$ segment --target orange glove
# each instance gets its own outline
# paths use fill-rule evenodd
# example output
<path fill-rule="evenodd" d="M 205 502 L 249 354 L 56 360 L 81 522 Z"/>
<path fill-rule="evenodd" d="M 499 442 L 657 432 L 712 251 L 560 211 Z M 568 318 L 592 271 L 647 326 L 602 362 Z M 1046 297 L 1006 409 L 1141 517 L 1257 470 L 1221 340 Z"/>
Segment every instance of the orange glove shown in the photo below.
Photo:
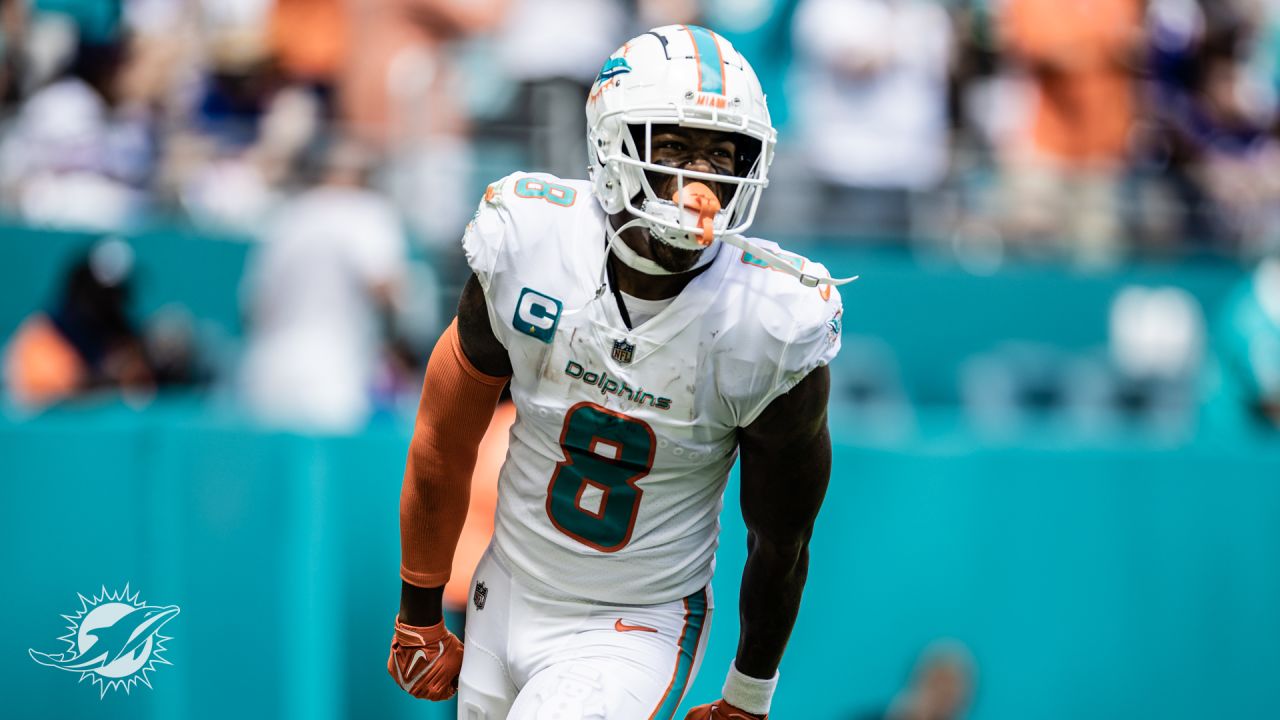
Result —
<path fill-rule="evenodd" d="M 455 694 L 463 656 L 463 646 L 456 636 L 445 628 L 443 621 L 429 627 L 419 627 L 403 624 L 397 618 L 388 664 L 388 671 L 399 686 L 414 697 L 435 701 L 446 700 Z"/>
<path fill-rule="evenodd" d="M 767 715 L 755 715 L 742 710 L 721 699 L 711 704 L 697 706 L 689 711 L 684 720 L 767 720 Z"/>

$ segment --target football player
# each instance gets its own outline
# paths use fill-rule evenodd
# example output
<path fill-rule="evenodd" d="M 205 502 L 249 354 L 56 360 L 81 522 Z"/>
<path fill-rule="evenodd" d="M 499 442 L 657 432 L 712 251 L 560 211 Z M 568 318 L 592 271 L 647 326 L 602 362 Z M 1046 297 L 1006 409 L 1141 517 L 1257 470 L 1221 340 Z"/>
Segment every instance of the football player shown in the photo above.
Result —
<path fill-rule="evenodd" d="M 456 319 L 436 345 L 428 366 L 401 494 L 402 595 L 388 668 L 395 681 L 416 697 L 438 700 L 459 694 L 459 718 L 672 718 L 699 667 L 714 605 L 710 592 L 723 492 L 734 461 L 741 461 L 741 503 L 750 546 L 740 592 L 741 636 L 719 700 L 690 711 L 688 718 L 763 718 L 768 714 L 783 651 L 797 615 L 808 566 L 808 541 L 827 486 L 831 454 L 826 419 L 828 364 L 840 348 L 841 299 L 824 267 L 745 235 L 766 184 L 776 139 L 761 88 L 748 62 L 722 37 L 702 27 L 659 27 L 629 41 L 606 61 L 587 99 L 590 181 L 519 172 L 490 185 L 462 239 L 472 273 L 462 293 Z M 464 647 L 442 624 L 440 599 L 463 518 L 476 450 L 502 386 L 509 381 L 517 411 L 508 455 L 500 475 L 494 539 L 474 574 Z"/>

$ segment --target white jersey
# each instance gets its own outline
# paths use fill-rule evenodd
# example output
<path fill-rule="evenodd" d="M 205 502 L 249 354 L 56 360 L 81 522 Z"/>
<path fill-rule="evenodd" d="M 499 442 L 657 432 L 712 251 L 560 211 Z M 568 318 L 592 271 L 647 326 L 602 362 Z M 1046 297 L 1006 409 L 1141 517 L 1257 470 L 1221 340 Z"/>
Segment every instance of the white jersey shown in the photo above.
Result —
<path fill-rule="evenodd" d="M 514 372 L 510 385 L 517 410 L 508 455 L 501 472 L 493 549 L 507 566 L 553 595 L 602 602 L 652 605 L 682 598 L 706 586 L 712 577 L 724 486 L 737 454 L 736 430 L 754 421 L 768 404 L 837 354 L 842 311 L 839 293 L 832 287 L 811 288 L 722 242 L 712 264 L 657 315 L 632 330 L 623 321 L 613 294 L 604 288 L 605 218 L 587 183 L 540 174 L 515 174 L 491 185 L 463 239 L 467 259 L 485 292 L 494 335 L 507 348 Z M 777 253 L 776 243 L 752 241 Z"/>

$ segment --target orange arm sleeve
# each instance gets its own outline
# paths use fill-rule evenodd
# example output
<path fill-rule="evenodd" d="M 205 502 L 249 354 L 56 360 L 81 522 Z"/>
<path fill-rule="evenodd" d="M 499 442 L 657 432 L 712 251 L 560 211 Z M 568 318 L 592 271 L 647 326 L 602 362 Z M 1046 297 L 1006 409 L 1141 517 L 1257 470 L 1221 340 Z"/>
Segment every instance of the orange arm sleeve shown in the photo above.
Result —
<path fill-rule="evenodd" d="M 507 378 L 489 376 L 476 369 L 462 352 L 455 319 L 436 344 L 429 360 L 402 486 L 400 512 L 402 562 L 401 578 L 410 584 L 426 588 L 443 586 L 450 577 L 453 557 L 468 510 L 470 485 L 479 447 Z"/>

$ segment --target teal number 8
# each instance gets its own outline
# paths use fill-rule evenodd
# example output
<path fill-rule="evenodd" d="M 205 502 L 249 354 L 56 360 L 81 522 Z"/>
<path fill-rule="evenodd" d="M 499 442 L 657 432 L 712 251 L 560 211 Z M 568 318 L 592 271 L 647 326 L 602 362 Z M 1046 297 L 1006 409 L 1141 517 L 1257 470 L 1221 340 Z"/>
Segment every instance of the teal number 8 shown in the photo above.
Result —
<path fill-rule="evenodd" d="M 529 198 L 540 198 L 554 205 L 565 207 L 572 206 L 576 199 L 576 190 L 567 186 L 543 181 L 529 177 L 523 177 L 516 183 L 514 192 L 518 197 Z"/>
<path fill-rule="evenodd" d="M 643 491 L 635 484 L 651 471 L 656 444 L 652 429 L 644 422 L 606 409 L 592 403 L 584 402 L 573 406 L 566 415 L 560 443 L 565 459 L 557 464 L 549 484 L 546 507 L 549 517 L 557 529 L 584 544 L 603 552 L 615 552 L 627 545 L 633 531 Z M 590 486 L 601 493 L 598 508 L 590 509 L 582 507 L 583 496 Z"/>

